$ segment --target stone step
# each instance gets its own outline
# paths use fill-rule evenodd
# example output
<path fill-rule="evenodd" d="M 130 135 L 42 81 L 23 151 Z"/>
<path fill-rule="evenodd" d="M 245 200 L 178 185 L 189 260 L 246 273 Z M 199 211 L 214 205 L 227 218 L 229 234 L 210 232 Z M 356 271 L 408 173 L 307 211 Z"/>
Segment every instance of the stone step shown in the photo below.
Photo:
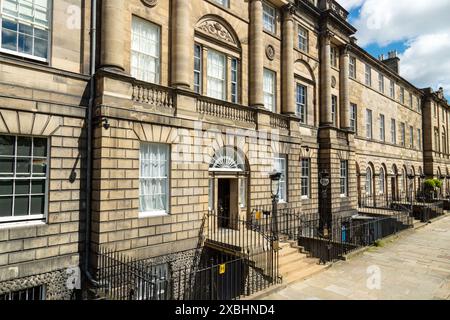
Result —
<path fill-rule="evenodd" d="M 301 261 L 308 258 L 306 254 L 302 254 L 298 253 L 299 254 L 292 254 L 285 256 L 279 257 L 279 266 L 281 267 L 284 265 L 289 264 L 293 262 Z"/>
<path fill-rule="evenodd" d="M 306 268 L 300 270 L 289 274 L 285 277 L 283 275 L 283 284 L 289 284 L 295 282 L 301 281 L 314 275 L 329 267 L 328 265 L 311 264 Z"/>
<path fill-rule="evenodd" d="M 284 279 L 285 277 L 289 277 L 290 274 L 295 273 L 301 270 L 305 270 L 309 268 L 312 265 L 316 265 L 318 262 L 315 260 L 308 259 L 304 259 L 304 260 L 296 262 L 293 262 L 289 264 L 282 266 L 280 266 L 279 271 L 280 275 L 282 275 Z"/>
<path fill-rule="evenodd" d="M 300 254 L 299 249 L 288 247 L 289 248 L 284 248 L 279 251 L 279 257 L 283 257 L 291 255 Z"/>

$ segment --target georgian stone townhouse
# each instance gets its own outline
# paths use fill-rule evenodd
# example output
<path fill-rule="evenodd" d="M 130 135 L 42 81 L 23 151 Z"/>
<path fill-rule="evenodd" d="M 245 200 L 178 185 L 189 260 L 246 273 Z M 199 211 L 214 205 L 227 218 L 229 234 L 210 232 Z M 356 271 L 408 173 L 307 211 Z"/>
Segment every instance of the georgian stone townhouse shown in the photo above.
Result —
<path fill-rule="evenodd" d="M 198 245 L 202 223 L 207 212 L 221 213 L 222 218 L 247 220 L 256 206 L 271 205 L 270 173 L 275 169 L 281 173 L 278 207 L 295 209 L 305 214 L 320 212 L 327 217 L 351 215 L 358 211 L 358 199 L 363 195 L 394 196 L 420 189 L 424 177 L 438 177 L 445 180 L 443 191 L 450 190 L 448 126 L 449 108 L 442 91 L 417 88 L 399 75 L 401 64 L 395 52 L 376 58 L 358 46 L 354 28 L 347 20 L 348 12 L 333 0 L 96 0 L 0 0 L 1 43 L 0 62 L 0 299 L 67 299 L 73 296 L 79 274 L 88 283 L 94 282 L 99 249 L 108 248 L 138 259 L 158 258 L 163 269 L 167 261 L 186 261 Z M 324 173 L 329 175 L 330 187 L 323 193 L 318 180 Z"/>

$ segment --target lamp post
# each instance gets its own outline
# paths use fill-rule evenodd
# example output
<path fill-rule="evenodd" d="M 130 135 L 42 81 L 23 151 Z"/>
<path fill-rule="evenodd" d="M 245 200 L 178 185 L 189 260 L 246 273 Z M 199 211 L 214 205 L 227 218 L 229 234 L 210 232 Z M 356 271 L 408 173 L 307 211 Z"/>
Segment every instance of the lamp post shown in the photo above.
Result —
<path fill-rule="evenodd" d="M 408 177 L 409 181 L 410 196 L 410 200 L 411 214 L 413 213 L 413 188 L 414 184 L 413 181 L 415 177 L 415 175 L 411 173 L 409 173 L 407 177 Z"/>
<path fill-rule="evenodd" d="M 331 242 L 332 238 L 330 232 L 328 224 L 326 217 L 327 211 L 327 197 L 328 187 L 330 183 L 330 176 L 327 170 L 322 170 L 319 174 L 319 182 L 321 187 L 322 199 L 322 204 L 321 209 L 319 226 L 322 237 L 328 239 L 327 250 L 327 258 L 325 262 L 322 256 L 320 263 L 325 263 L 331 260 L 331 247 L 332 249 Z"/>
<path fill-rule="evenodd" d="M 277 214 L 277 210 L 279 198 L 280 181 L 282 174 L 282 173 L 275 170 L 269 175 L 271 181 L 271 185 L 272 205 L 272 215 L 273 213 L 272 222 L 272 231 L 275 239 L 279 238 L 278 237 L 278 229 Z"/>

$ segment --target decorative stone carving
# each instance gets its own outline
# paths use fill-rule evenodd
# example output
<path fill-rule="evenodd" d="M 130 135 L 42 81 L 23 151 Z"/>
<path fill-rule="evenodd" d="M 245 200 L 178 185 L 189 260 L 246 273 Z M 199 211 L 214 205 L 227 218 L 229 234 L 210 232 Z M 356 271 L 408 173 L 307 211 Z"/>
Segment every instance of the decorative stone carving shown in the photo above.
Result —
<path fill-rule="evenodd" d="M 334 75 L 333 77 L 332 75 L 331 80 L 331 84 L 332 88 L 335 88 L 337 84 L 337 81 Z"/>
<path fill-rule="evenodd" d="M 271 61 L 274 60 L 275 56 L 275 49 L 272 45 L 268 45 L 266 48 L 266 54 L 267 58 Z"/>
<path fill-rule="evenodd" d="M 158 2 L 158 0 L 141 0 L 141 1 L 145 6 L 152 7 L 156 6 Z"/>
<path fill-rule="evenodd" d="M 234 38 L 231 34 L 227 29 L 227 28 L 217 21 L 212 19 L 208 19 L 201 22 L 197 29 L 202 32 L 212 37 L 236 46 L 237 46 L 236 40 Z"/>

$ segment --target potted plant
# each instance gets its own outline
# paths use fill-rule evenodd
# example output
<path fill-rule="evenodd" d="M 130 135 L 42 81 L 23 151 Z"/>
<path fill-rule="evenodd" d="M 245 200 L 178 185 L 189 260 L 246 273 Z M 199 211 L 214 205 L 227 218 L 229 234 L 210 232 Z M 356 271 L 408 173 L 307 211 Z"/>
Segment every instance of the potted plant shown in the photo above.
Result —
<path fill-rule="evenodd" d="M 429 196 L 431 200 L 432 199 L 433 199 L 435 194 L 436 188 L 436 179 L 428 179 L 424 181 L 424 188 L 425 194 Z"/>

